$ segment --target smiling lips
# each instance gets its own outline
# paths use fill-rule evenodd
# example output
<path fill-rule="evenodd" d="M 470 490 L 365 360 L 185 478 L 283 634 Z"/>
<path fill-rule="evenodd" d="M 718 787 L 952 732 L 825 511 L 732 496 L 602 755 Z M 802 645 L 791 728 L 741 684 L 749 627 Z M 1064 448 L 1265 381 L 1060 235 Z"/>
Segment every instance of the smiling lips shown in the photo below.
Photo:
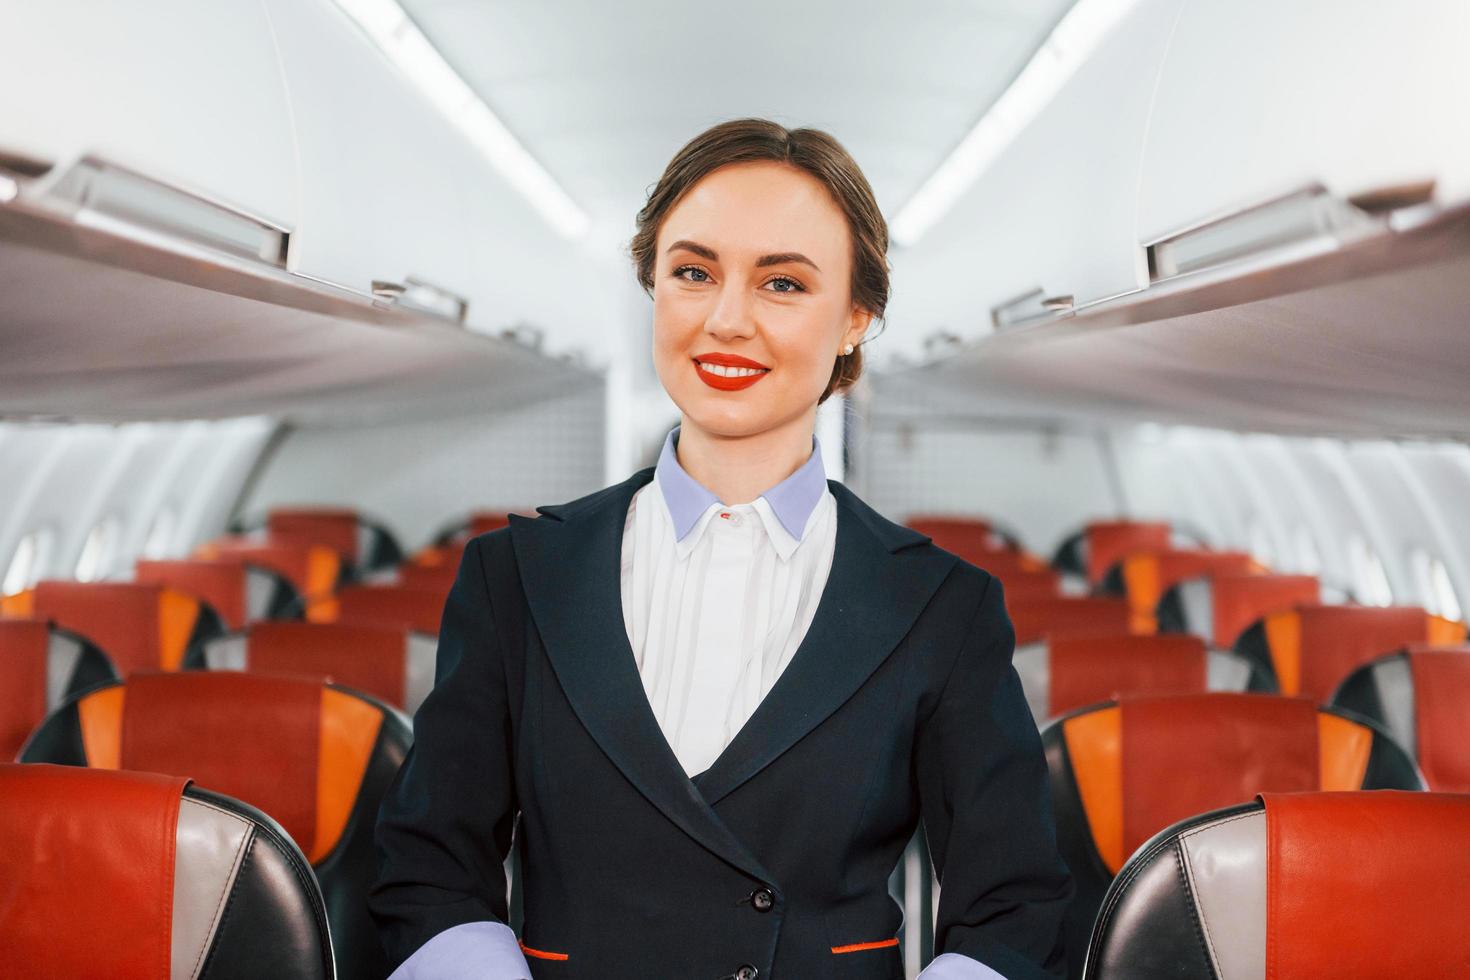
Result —
<path fill-rule="evenodd" d="M 771 371 L 768 367 L 750 359 L 731 354 L 713 353 L 693 358 L 697 374 L 704 383 L 716 389 L 727 391 L 742 390 L 756 383 Z"/>

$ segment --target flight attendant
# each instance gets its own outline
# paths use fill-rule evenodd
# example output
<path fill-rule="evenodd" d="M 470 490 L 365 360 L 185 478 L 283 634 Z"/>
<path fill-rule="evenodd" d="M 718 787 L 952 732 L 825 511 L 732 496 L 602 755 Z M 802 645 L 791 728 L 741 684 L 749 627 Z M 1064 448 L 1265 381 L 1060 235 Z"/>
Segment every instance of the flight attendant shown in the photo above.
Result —
<path fill-rule="evenodd" d="M 435 686 L 415 717 L 415 744 L 382 806 L 377 829 L 379 875 L 369 903 L 398 980 L 793 980 L 901 978 L 901 909 L 888 894 L 888 879 L 920 819 L 941 881 L 933 960 L 923 980 L 1021 980 L 1062 975 L 1061 925 L 1073 884 L 1057 849 L 1042 748 L 1011 660 L 1015 640 L 998 580 L 876 512 L 824 471 L 814 429 L 818 404 L 858 380 L 863 338 L 889 297 L 886 226 L 863 172 L 829 134 L 746 118 L 714 126 L 678 151 L 639 214 L 631 257 L 654 306 L 653 355 L 658 376 L 681 413 L 655 465 L 584 498 L 547 507 L 469 542 L 443 615 Z M 522 850 L 524 927 L 518 938 L 509 927 L 504 864 L 514 829 Z"/>

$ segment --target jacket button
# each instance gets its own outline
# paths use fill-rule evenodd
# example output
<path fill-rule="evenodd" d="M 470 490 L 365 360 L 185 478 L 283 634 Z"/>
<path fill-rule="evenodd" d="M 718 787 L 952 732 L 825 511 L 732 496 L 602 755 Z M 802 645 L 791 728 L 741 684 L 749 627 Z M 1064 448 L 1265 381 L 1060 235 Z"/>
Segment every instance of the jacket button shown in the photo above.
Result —
<path fill-rule="evenodd" d="M 763 913 L 770 911 L 774 904 L 774 894 L 767 888 L 760 888 L 752 893 L 750 899 L 755 910 Z"/>
<path fill-rule="evenodd" d="M 758 968 L 747 964 L 739 967 L 734 975 L 737 980 L 756 980 L 759 974 Z"/>

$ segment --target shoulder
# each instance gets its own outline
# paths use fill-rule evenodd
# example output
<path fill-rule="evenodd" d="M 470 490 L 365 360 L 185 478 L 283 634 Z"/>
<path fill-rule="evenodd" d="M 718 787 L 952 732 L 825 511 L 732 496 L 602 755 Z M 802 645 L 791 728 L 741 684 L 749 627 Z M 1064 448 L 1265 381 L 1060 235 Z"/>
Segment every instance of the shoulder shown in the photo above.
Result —
<path fill-rule="evenodd" d="M 961 589 L 972 594 L 978 602 L 992 588 L 999 591 L 1000 583 L 988 571 L 935 544 L 930 536 L 887 518 L 840 482 L 829 480 L 829 487 L 839 506 L 844 507 L 857 516 L 893 552 L 903 556 L 907 560 L 951 566 L 946 586 Z"/>

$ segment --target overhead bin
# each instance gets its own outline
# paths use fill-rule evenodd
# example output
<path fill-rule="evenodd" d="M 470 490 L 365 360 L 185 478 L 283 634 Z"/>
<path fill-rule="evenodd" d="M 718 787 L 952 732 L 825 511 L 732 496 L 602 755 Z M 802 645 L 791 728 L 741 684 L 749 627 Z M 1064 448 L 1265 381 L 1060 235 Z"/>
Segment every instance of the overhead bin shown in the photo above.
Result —
<path fill-rule="evenodd" d="M 297 220 L 296 170 L 290 110 L 269 23 L 259 0 L 228 0 L 199 4 L 153 1 L 122 4 L 53 2 L 8 4 L 0 50 L 0 164 L 35 175 L 89 156 L 109 161 L 119 169 L 146 175 L 158 184 L 217 201 L 227 210 L 252 215 L 265 224 L 289 228 Z"/>
<path fill-rule="evenodd" d="M 1343 199 L 1379 188 L 1434 181 L 1443 202 L 1470 199 L 1470 143 L 1464 125 L 1470 109 L 1470 5 L 1449 0 L 1413 0 L 1392 4 L 1312 0 L 1284 4 L 1267 0 L 1213 0 L 1184 5 L 1157 82 L 1138 185 L 1136 226 L 1143 243 L 1165 237 L 1201 221 L 1236 212 L 1306 186 L 1319 185 Z"/>

